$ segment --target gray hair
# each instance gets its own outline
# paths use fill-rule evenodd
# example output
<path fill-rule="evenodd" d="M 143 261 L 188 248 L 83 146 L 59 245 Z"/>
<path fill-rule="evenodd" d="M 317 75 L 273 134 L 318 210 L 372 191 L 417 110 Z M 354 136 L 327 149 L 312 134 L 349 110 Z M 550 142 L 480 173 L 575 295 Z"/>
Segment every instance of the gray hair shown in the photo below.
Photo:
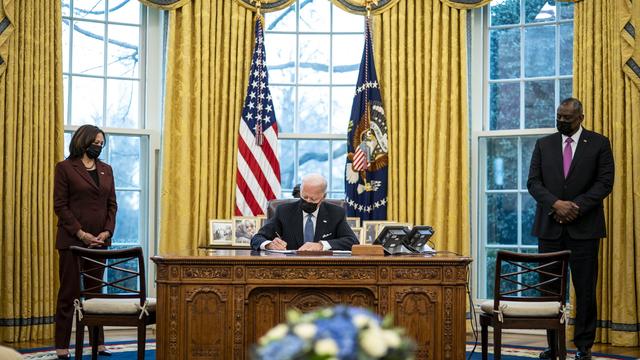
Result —
<path fill-rule="evenodd" d="M 301 187 L 301 191 L 305 184 L 305 183 L 310 185 L 312 184 L 317 185 L 321 185 L 324 194 L 326 194 L 328 185 L 327 181 L 324 176 L 318 173 L 313 173 L 311 174 L 305 175 L 302 179 Z"/>

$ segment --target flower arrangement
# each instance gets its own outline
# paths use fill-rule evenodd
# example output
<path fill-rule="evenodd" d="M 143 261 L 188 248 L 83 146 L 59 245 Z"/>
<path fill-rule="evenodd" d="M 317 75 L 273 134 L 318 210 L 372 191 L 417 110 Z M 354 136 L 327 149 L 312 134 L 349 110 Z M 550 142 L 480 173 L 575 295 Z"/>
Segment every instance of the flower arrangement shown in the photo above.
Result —
<path fill-rule="evenodd" d="M 388 360 L 413 359 L 414 342 L 404 335 L 403 329 L 392 328 L 391 318 L 387 317 L 383 320 L 377 315 L 366 309 L 339 305 L 332 308 L 327 308 L 304 314 L 292 309 L 287 314 L 287 322 L 276 326 L 259 339 L 258 346 L 253 349 L 253 359 L 258 360 L 364 360 L 383 359 Z"/>

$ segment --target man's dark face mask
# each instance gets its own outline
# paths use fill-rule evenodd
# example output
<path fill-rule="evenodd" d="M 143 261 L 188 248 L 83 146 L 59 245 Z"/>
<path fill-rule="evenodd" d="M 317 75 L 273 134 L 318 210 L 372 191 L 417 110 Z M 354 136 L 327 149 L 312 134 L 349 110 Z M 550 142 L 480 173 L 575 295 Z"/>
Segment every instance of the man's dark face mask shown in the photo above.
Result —
<path fill-rule="evenodd" d="M 300 199 L 301 203 L 301 207 L 304 212 L 308 213 L 312 213 L 317 209 L 318 205 L 318 203 L 312 203 L 307 201 L 303 199 Z"/>

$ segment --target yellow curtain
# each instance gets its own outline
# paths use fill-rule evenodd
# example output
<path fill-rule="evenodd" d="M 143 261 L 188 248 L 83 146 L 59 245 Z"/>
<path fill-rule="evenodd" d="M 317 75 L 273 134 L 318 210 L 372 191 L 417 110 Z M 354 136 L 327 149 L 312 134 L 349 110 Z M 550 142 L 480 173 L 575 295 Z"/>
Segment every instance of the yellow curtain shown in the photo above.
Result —
<path fill-rule="evenodd" d="M 460 10 L 447 6 L 439 0 L 426 1 L 401 1 L 387 11 L 374 17 L 374 53 L 388 125 L 390 142 L 389 159 L 389 195 L 388 218 L 402 222 L 433 225 L 437 232 L 434 238 L 438 249 L 469 255 L 470 247 L 468 118 L 467 101 L 467 10 Z"/>
<path fill-rule="evenodd" d="M 637 257 L 640 252 L 640 196 L 640 96 L 637 78 L 639 74 L 629 70 L 629 61 L 640 50 L 630 35 L 639 36 L 640 16 L 636 5 L 626 0 L 609 1 L 582 1 L 575 4 L 574 47 L 574 95 L 583 101 L 585 112 L 585 127 L 605 135 L 611 140 L 616 167 L 615 185 L 612 193 L 605 202 L 608 236 L 601 243 L 600 269 L 597 292 L 599 325 L 596 340 L 618 346 L 640 346 L 640 305 L 637 301 L 640 296 L 640 264 Z"/>
<path fill-rule="evenodd" d="M 239 123 L 248 79 L 253 41 L 253 13 L 233 1 L 194 0 L 177 9 L 170 12 L 164 125 L 163 136 L 163 163 L 162 178 L 160 251 L 165 253 L 183 249 L 193 249 L 207 241 L 208 219 L 230 219 L 234 208 L 237 140 Z"/>
<path fill-rule="evenodd" d="M 0 77 L 0 175 L 0 277 L 0 340 L 10 342 L 49 338 L 53 337 L 53 318 L 58 280 L 57 271 L 57 254 L 54 247 L 56 220 L 53 210 L 53 165 L 63 157 L 63 117 L 61 7 L 60 1 L 42 0 L 18 1 L 2 9 L 13 13 L 8 14 L 14 27 L 12 34 L 5 39 L 6 53 L 2 55 L 7 67 Z M 3 1 L 5 6 L 12 1 Z"/>

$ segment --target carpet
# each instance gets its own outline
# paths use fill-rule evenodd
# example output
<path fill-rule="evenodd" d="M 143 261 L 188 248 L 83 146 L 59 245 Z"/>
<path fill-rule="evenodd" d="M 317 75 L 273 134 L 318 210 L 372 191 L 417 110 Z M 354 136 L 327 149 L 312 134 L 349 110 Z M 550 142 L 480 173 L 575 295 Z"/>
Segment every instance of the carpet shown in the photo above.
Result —
<path fill-rule="evenodd" d="M 103 360 L 131 360 L 136 359 L 137 349 L 136 341 L 125 342 L 111 343 L 107 344 L 108 349 L 114 354 L 110 357 L 99 357 Z M 515 346 L 505 346 L 502 350 L 502 359 L 507 360 L 525 360 L 538 358 L 538 355 L 542 349 L 538 348 Z M 40 348 L 36 349 L 20 350 L 25 359 L 35 359 L 39 360 L 52 359 L 56 359 L 54 348 Z M 594 353 L 593 360 L 613 359 L 618 360 L 632 360 L 636 358 L 623 356 Z M 155 360 L 155 341 L 148 341 L 146 346 L 145 359 L 150 360 Z M 481 360 L 481 349 L 479 344 L 470 359 L 477 360 Z M 87 345 L 84 350 L 83 360 L 90 359 L 90 349 Z M 473 348 L 473 344 L 467 344 L 467 358 Z M 573 352 L 569 352 L 568 359 L 573 359 Z M 489 359 L 493 359 L 493 355 L 489 354 Z M 490 347 L 489 352 L 493 351 Z"/>

